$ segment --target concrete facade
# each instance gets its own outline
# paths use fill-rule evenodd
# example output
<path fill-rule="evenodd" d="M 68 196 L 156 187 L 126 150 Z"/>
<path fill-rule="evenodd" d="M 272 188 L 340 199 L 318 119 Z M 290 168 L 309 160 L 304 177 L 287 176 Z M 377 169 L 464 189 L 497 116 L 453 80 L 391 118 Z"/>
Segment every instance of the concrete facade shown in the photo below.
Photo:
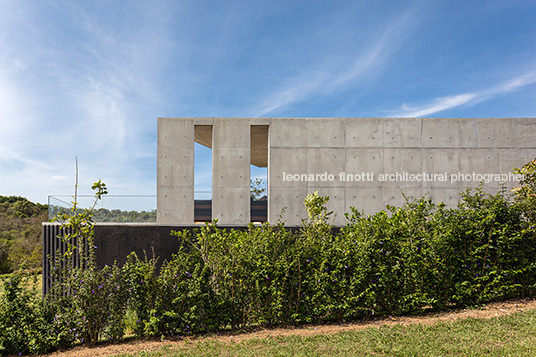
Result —
<path fill-rule="evenodd" d="M 334 224 L 345 225 L 344 213 L 349 211 L 352 206 L 368 214 L 384 209 L 386 205 L 400 205 L 405 201 L 403 196 L 420 197 L 426 194 L 437 202 L 441 201 L 451 206 L 458 204 L 460 191 L 479 185 L 478 175 L 485 175 L 490 181 L 483 186 L 487 192 L 497 192 L 501 183 L 496 175 L 512 173 L 512 167 L 519 167 L 536 157 L 536 118 L 253 118 L 158 118 L 157 223 L 162 224 L 192 225 L 193 221 L 194 165 L 194 141 L 212 148 L 213 182 L 212 216 L 222 225 L 244 225 L 249 223 L 249 197 L 250 163 L 268 167 L 268 221 L 273 223 L 281 216 L 287 225 L 299 225 L 306 214 L 303 201 L 307 194 L 318 191 L 320 195 L 330 196 L 328 207 L 335 212 Z M 517 183 L 511 174 L 505 184 L 508 189 Z"/>

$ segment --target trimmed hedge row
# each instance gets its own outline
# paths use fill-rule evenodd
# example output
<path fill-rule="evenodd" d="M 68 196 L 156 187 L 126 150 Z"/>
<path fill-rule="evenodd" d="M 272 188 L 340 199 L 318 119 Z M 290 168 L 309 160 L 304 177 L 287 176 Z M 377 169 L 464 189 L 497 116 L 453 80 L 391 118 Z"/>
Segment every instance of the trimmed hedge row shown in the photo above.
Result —
<path fill-rule="evenodd" d="M 196 231 L 173 232 L 183 243 L 181 250 L 157 271 L 156 259 L 140 259 L 132 253 L 123 267 L 114 266 L 99 270 L 91 268 L 84 271 L 72 269 L 60 289 L 71 293 L 62 297 L 48 296 L 44 303 L 24 292 L 15 278 L 5 284 L 6 292 L 0 299 L 0 348 L 4 353 L 42 352 L 79 341 L 91 344 L 101 338 L 122 339 L 126 329 L 140 336 L 156 336 L 183 335 L 243 327 L 254 324 L 271 325 L 350 320 L 374 315 L 416 313 L 426 307 L 442 309 L 454 306 L 471 306 L 490 301 L 536 295 L 536 229 L 525 218 L 521 206 L 509 200 L 504 192 L 490 196 L 477 189 L 462 194 L 462 201 L 456 209 L 450 209 L 424 198 L 368 216 L 363 215 L 354 209 L 347 216 L 348 224 L 337 231 L 330 224 L 330 214 L 325 207 L 328 198 L 310 195 L 305 202 L 309 215 L 299 230 L 291 231 L 282 224 L 251 226 L 245 231 L 219 229 L 216 224 L 208 224 Z M 25 342 L 23 336 L 35 336 Z"/>
<path fill-rule="evenodd" d="M 182 306 L 190 313 L 199 312 L 197 318 L 184 322 L 202 332 L 208 325 L 216 329 L 229 325 L 239 327 L 249 324 L 291 324 L 305 322 L 339 321 L 381 314 L 394 315 L 421 311 L 424 307 L 443 308 L 454 306 L 471 306 L 489 301 L 534 295 L 536 279 L 536 229 L 524 220 L 520 208 L 509 202 L 503 193 L 488 195 L 479 190 L 463 193 L 462 201 L 457 209 L 448 209 L 443 204 L 435 205 L 429 199 L 423 198 L 399 208 L 391 207 L 372 216 L 364 216 L 355 210 L 348 216 L 348 224 L 335 234 L 329 224 L 329 213 L 320 209 L 305 222 L 299 232 L 292 233 L 281 224 L 273 226 L 250 227 L 248 231 L 226 231 L 210 224 L 193 234 L 186 232 L 175 233 L 189 247 L 175 257 L 185 265 L 173 268 L 179 283 L 192 287 L 167 297 L 165 301 L 177 301 L 178 305 L 161 304 L 155 312 L 156 319 Z M 180 297 L 188 294 L 205 298 L 203 304 L 184 304 Z"/>

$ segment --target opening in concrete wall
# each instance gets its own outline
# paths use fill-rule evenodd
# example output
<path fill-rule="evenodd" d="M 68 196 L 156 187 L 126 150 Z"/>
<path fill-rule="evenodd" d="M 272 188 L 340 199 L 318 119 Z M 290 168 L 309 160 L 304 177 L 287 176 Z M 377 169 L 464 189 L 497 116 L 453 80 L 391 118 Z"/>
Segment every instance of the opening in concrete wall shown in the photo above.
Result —
<path fill-rule="evenodd" d="M 268 137 L 269 125 L 251 125 L 250 150 L 251 163 L 250 168 L 251 190 L 251 214 L 250 218 L 251 222 L 267 222 L 268 198 L 268 156 Z"/>
<path fill-rule="evenodd" d="M 194 125 L 195 132 L 194 137 L 195 144 L 194 145 L 194 221 L 199 222 L 212 221 L 212 133 L 213 129 L 212 125 Z"/>

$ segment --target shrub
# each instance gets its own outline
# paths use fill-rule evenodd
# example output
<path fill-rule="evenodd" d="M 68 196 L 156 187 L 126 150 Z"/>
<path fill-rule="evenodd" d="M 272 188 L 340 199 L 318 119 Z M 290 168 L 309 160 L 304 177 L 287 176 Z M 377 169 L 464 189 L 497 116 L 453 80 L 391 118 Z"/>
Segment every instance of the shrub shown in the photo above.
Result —
<path fill-rule="evenodd" d="M 7 354 L 45 353 L 58 345 L 58 339 L 50 332 L 50 326 L 47 321 L 44 307 L 41 300 L 37 296 L 35 290 L 28 290 L 25 286 L 31 278 L 27 273 L 15 273 L 3 282 L 4 286 L 4 292 L 0 297 L 0 353 Z"/>
<path fill-rule="evenodd" d="M 182 243 L 179 251 L 158 269 L 157 257 L 140 259 L 135 253 L 130 254 L 124 267 L 113 266 L 97 269 L 90 255 L 86 269 L 74 267 L 70 255 L 59 256 L 56 267 L 64 267 L 56 288 L 57 293 L 47 297 L 45 306 L 21 288 L 21 278 L 15 276 L 0 303 L 0 339 L 3 352 L 42 352 L 78 341 L 92 345 L 102 338 L 118 340 L 124 336 L 126 317 L 135 322 L 133 328 L 138 337 L 155 337 L 209 332 L 227 328 L 244 328 L 252 324 L 269 325 L 348 320 L 360 317 L 387 314 L 417 313 L 428 307 L 472 306 L 495 300 L 536 295 L 536 230 L 527 217 L 526 207 L 511 199 L 504 190 L 491 196 L 480 187 L 462 193 L 460 205 L 453 209 L 424 197 L 366 216 L 353 207 L 344 227 L 335 230 L 330 223 L 330 212 L 325 208 L 330 199 L 314 193 L 305 200 L 308 216 L 299 229 L 287 229 L 281 221 L 274 225 L 249 226 L 245 229 L 222 229 L 214 222 L 192 231 L 172 232 Z M 79 218 L 72 222 L 83 229 L 92 227 Z M 91 237 L 92 231 L 81 230 L 80 236 Z M 69 252 L 81 249 L 73 245 Z"/>
<path fill-rule="evenodd" d="M 156 268 L 156 258 L 148 260 L 146 256 L 144 260 L 139 259 L 134 251 L 127 257 L 127 261 L 122 270 L 123 270 L 125 285 L 125 292 L 128 298 L 128 305 L 132 311 L 136 314 L 137 318 L 136 325 L 136 334 L 140 337 L 144 335 L 145 325 L 149 323 L 150 311 L 154 308 L 155 302 L 155 298 L 158 293 L 158 288 L 156 278 L 157 273 Z"/>
<path fill-rule="evenodd" d="M 536 222 L 536 158 L 520 168 L 514 168 L 514 172 L 517 174 L 522 174 L 523 178 L 520 183 L 519 187 L 515 188 L 514 191 L 517 203 L 519 204 L 527 219 L 532 222 Z"/>
<path fill-rule="evenodd" d="M 70 314 L 72 319 L 76 324 L 81 334 L 80 340 L 87 344 L 95 344 L 102 335 L 113 340 L 123 339 L 124 331 L 123 317 L 126 309 L 126 296 L 121 271 L 118 266 L 113 266 L 106 266 L 102 269 L 89 268 L 85 269 L 76 268 L 68 278 L 65 285 L 69 293 L 68 298 L 70 302 L 64 311 Z"/>
<path fill-rule="evenodd" d="M 341 320 L 378 314 L 398 314 L 421 311 L 425 307 L 469 306 L 488 301 L 534 294 L 534 231 L 523 219 L 522 209 L 511 203 L 504 191 L 493 195 L 485 194 L 480 187 L 463 193 L 458 208 L 450 209 L 425 197 L 414 201 L 409 200 L 401 207 L 390 207 L 373 215 L 365 216 L 353 209 L 346 226 L 336 233 L 328 222 L 330 214 L 324 206 L 330 198 L 313 194 L 305 200 L 308 216 L 299 231 L 290 231 L 281 223 L 274 226 L 251 226 L 245 231 L 224 231 L 212 223 L 194 233 L 174 232 L 190 249 L 182 252 L 180 269 L 189 272 L 191 281 L 204 280 L 207 287 L 207 296 L 216 297 L 221 308 L 218 318 L 221 326 L 227 323 L 236 328 L 252 323 L 269 324 Z M 204 272 L 205 281 L 197 272 Z"/>
<path fill-rule="evenodd" d="M 226 310 L 219 299 L 219 295 L 210 289 L 210 277 L 207 273 L 208 269 L 200 262 L 199 255 L 181 251 L 169 262 L 164 263 L 156 279 L 157 293 L 150 311 L 150 317 L 146 327 L 147 336 L 178 335 L 186 335 L 203 332 L 214 331 L 222 328 L 227 315 Z"/>
<path fill-rule="evenodd" d="M 91 345 L 96 343 L 103 334 L 113 340 L 122 339 L 124 332 L 123 316 L 126 308 L 126 297 L 123 286 L 123 275 L 118 266 L 107 266 L 102 269 L 97 269 L 95 258 L 93 215 L 96 204 L 107 191 L 106 185 L 99 180 L 91 188 L 96 190 L 94 205 L 90 208 L 82 210 L 77 209 L 76 196 L 70 213 L 59 213 L 54 219 L 63 222 L 61 227 L 65 234 L 57 238 L 63 240 L 67 245 L 67 250 L 63 254 L 58 250 L 52 263 L 54 286 L 48 297 L 48 301 L 59 302 L 54 320 L 60 324 L 73 325 L 69 332 L 75 332 L 67 340 L 77 338 L 82 342 Z"/>

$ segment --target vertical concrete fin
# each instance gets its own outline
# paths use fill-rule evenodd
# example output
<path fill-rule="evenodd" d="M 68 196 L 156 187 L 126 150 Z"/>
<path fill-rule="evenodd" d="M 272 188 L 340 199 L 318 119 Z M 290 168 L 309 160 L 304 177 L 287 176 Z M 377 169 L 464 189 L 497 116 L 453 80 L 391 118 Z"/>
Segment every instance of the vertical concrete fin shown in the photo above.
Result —
<path fill-rule="evenodd" d="M 157 167 L 157 222 L 162 225 L 169 224 L 193 224 L 194 220 L 194 120 L 183 118 L 158 118 Z"/>
<path fill-rule="evenodd" d="M 212 208 L 213 218 L 218 219 L 218 224 L 229 225 L 248 225 L 250 218 L 250 121 L 246 119 L 214 118 L 213 133 L 213 203 Z"/>

